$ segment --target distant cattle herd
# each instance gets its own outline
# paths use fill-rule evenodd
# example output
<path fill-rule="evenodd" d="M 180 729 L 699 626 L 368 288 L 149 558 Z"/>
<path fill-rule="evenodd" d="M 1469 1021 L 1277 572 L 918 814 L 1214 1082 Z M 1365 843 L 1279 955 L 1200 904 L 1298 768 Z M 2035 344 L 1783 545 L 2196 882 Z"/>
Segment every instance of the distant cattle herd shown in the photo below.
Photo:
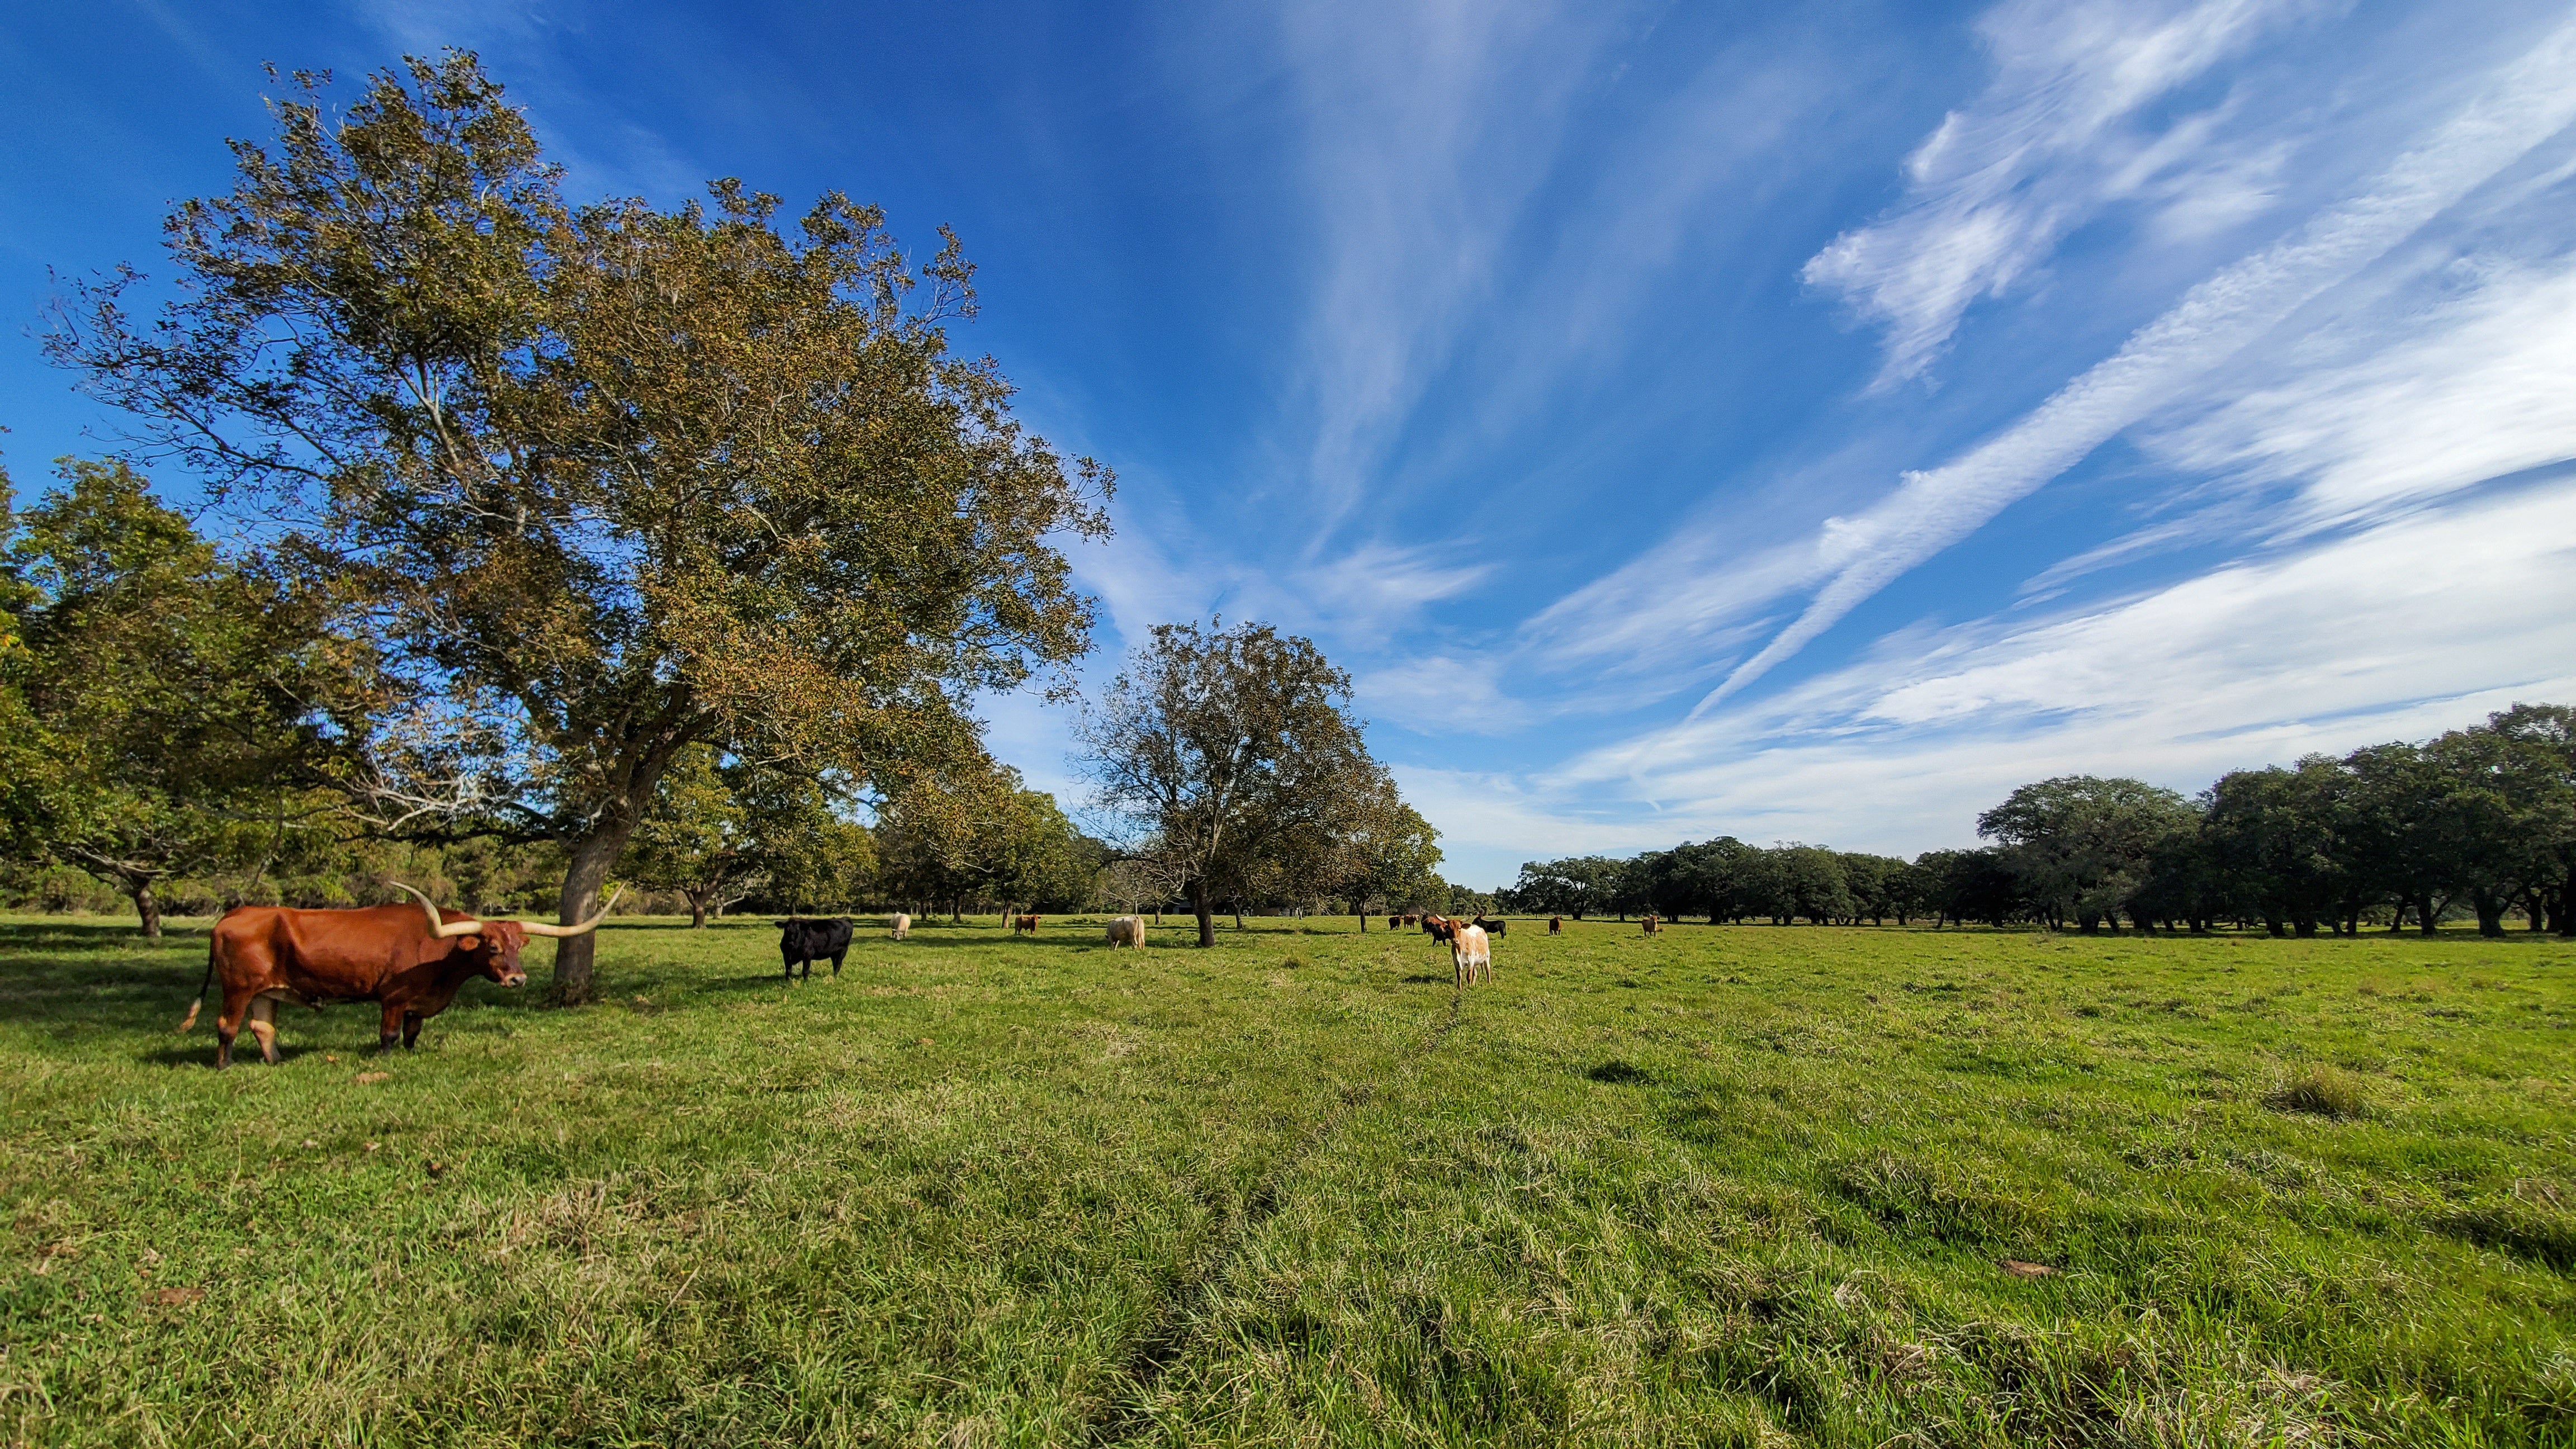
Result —
<path fill-rule="evenodd" d="M 228 1066 L 236 1033 L 247 1023 L 268 1063 L 278 1062 L 274 1007 L 283 1000 L 319 1007 L 331 1001 L 373 1001 L 382 1005 L 381 1050 L 415 1046 L 424 1021 L 444 1010 L 464 983 L 478 975 L 513 988 L 527 980 L 518 958 L 527 938 L 580 936 L 598 928 L 616 897 L 577 927 L 466 916 L 448 919 L 421 891 L 396 883 L 419 904 L 338 909 L 236 908 L 219 920 L 211 933 L 207 974 L 179 1030 L 193 1028 L 210 988 L 221 984 L 216 1065 Z M 1389 927 L 1414 927 L 1450 948 L 1456 987 L 1492 979 L 1491 939 L 1506 935 L 1508 922 L 1479 915 L 1464 921 L 1432 912 L 1390 914 Z M 855 921 L 846 917 L 793 917 L 777 921 L 783 980 L 810 980 L 814 962 L 827 959 L 837 977 L 854 940 Z M 1108 947 L 1144 948 L 1145 922 L 1130 914 L 1105 923 Z M 1038 934 L 1042 918 L 1034 913 L 1011 915 L 1012 934 Z M 899 911 L 886 918 L 892 940 L 908 939 L 912 917 Z M 1552 917 L 1547 933 L 1562 934 L 1563 917 Z M 1651 935 L 1661 924 L 1650 915 L 1643 927 Z"/>

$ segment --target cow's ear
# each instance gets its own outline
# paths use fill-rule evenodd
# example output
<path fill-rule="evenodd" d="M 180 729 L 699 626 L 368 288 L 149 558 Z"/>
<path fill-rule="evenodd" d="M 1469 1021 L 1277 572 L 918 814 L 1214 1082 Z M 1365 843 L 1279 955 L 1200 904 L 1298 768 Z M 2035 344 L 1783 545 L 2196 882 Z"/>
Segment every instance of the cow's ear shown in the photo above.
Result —
<path fill-rule="evenodd" d="M 478 935 L 469 934 L 456 939 L 460 950 L 470 953 L 481 949 L 483 944 L 483 938 Z"/>

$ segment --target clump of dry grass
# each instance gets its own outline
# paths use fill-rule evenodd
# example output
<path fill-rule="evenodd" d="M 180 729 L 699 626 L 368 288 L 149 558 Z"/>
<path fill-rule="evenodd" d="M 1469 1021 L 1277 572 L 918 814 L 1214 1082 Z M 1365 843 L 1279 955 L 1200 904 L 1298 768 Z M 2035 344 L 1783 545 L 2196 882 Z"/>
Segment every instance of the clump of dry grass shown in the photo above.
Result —
<path fill-rule="evenodd" d="M 2359 1075 L 2337 1067 L 2322 1064 L 2313 1066 L 2294 1076 L 2266 1098 L 2268 1104 L 2279 1110 L 2306 1113 L 2341 1120 L 2357 1119 L 2367 1114 L 2370 1108 L 2367 1084 Z"/>

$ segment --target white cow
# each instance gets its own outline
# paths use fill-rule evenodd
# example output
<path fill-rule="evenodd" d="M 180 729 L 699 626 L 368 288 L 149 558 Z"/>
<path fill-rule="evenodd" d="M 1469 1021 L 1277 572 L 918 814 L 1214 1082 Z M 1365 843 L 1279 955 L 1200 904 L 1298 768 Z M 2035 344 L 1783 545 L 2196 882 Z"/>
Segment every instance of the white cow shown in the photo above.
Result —
<path fill-rule="evenodd" d="M 1451 940 L 1455 985 L 1460 988 L 1479 979 L 1490 980 L 1491 962 L 1489 938 L 1483 928 L 1473 925 L 1459 926 Z"/>
<path fill-rule="evenodd" d="M 1114 949 L 1122 944 L 1141 949 L 1144 937 L 1144 923 L 1138 918 L 1131 915 L 1113 919 L 1107 923 L 1106 931 L 1109 948 Z"/>
<path fill-rule="evenodd" d="M 897 912 L 892 915 L 890 923 L 892 939 L 899 940 L 907 939 L 911 921 L 910 917 L 907 913 Z"/>

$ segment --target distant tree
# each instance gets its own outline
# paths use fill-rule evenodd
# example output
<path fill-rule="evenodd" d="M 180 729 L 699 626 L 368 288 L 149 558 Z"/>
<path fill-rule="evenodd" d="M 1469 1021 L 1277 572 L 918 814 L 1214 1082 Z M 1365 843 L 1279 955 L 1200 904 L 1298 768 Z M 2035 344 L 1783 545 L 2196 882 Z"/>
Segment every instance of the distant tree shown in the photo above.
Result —
<path fill-rule="evenodd" d="M 1964 924 L 1973 920 L 1998 927 L 2023 915 L 2027 909 L 2014 874 L 1997 849 L 1927 851 L 1916 859 L 1915 869 L 1927 877 L 1927 901 L 1942 923 Z"/>
<path fill-rule="evenodd" d="M 8 511 L 5 474 L 0 483 L 0 723 L 8 775 L 0 787 L 0 830 L 18 856 L 61 860 L 113 885 L 133 903 L 145 937 L 160 936 L 159 888 L 175 878 L 262 870 L 283 851 L 327 840 L 326 803 L 316 795 L 345 738 L 334 724 L 361 708 L 357 651 L 330 637 L 315 606 L 254 567 L 224 558 L 125 465 L 65 461 L 61 485 L 21 515 Z"/>
<path fill-rule="evenodd" d="M 282 556 L 333 599 L 349 634 L 377 642 L 408 706 L 380 717 L 374 772 L 353 782 L 381 827 L 557 844 L 562 853 L 561 920 L 585 917 L 681 751 L 703 741 L 731 757 L 870 779 L 891 794 L 913 773 L 974 754 L 977 730 L 954 701 L 1082 653 L 1093 616 L 1053 538 L 1106 533 L 1107 475 L 1085 460 L 1072 469 L 1009 415 L 1011 389 L 990 362 L 950 356 L 944 322 L 972 313 L 971 270 L 953 240 L 917 269 L 891 239 L 880 211 L 828 194 L 791 229 L 776 226 L 777 200 L 718 181 L 707 204 L 659 212 L 634 199 L 568 206 L 528 124 L 468 53 L 372 75 L 357 103 L 332 116 L 311 77 L 291 77 L 272 146 L 240 143 L 231 194 L 182 203 L 166 227 L 176 286 L 157 321 L 128 317 L 131 270 L 80 291 L 59 316 L 48 351 L 139 422 L 138 447 L 188 464 L 230 507 L 266 511 Z M 565 1002 L 591 996 L 595 935 L 560 942 L 553 994 Z"/>
<path fill-rule="evenodd" d="M 1350 711 L 1350 677 L 1329 664 L 1310 640 L 1280 634 L 1268 625 L 1159 624 L 1084 720 L 1079 737 L 1101 808 L 1125 821 L 1134 839 L 1150 839 L 1182 873 L 1203 948 L 1214 945 L 1213 918 L 1216 901 L 1246 892 L 1289 852 L 1311 849 L 1314 835 L 1349 828 L 1355 804 L 1383 787 L 1383 771 L 1367 752 L 1360 722 Z"/>
<path fill-rule="evenodd" d="M 2001 804 L 1977 818 L 1978 835 L 1999 841 L 2028 901 L 2058 928 L 2071 916 L 2085 933 L 2128 910 L 2128 893 L 2143 879 L 2158 843 L 2197 824 L 2191 805 L 2175 792 L 2132 780 L 2070 775 L 2022 786 Z"/>
<path fill-rule="evenodd" d="M 1788 919 L 1806 918 L 1812 924 L 1830 924 L 1856 915 L 1856 903 L 1845 875 L 1841 856 L 1828 848 L 1790 843 L 1769 852 L 1776 860 L 1774 915 Z"/>
<path fill-rule="evenodd" d="M 2530 929 L 2537 931 L 2554 925 L 2559 934 L 2576 938 L 2576 707 L 2520 704 L 2491 715 L 2484 729 L 2501 741 L 2507 752 L 2498 774 L 2527 853 L 2528 879 L 2525 892 Z"/>
<path fill-rule="evenodd" d="M 2260 917 L 2271 934 L 2312 936 L 2320 919 L 2329 919 L 2347 886 L 2338 860 L 2341 778 L 2334 761 L 2309 756 L 2295 770 L 2278 767 L 2231 772 L 2214 784 L 2207 798 L 2205 828 L 2213 859 L 2236 909 Z"/>
<path fill-rule="evenodd" d="M 1088 899 L 1096 862 L 1051 794 L 1026 789 L 1016 770 L 984 760 L 975 766 L 924 777 L 881 807 L 876 843 L 886 884 L 894 898 L 909 905 L 944 905 L 958 917 L 969 902 L 1011 905 Z"/>
<path fill-rule="evenodd" d="M 1597 855 L 1523 864 L 1511 892 L 1513 909 L 1570 915 L 1579 921 L 1588 915 L 1616 909 L 1614 899 L 1623 862 Z"/>
<path fill-rule="evenodd" d="M 1162 906 L 1176 898 L 1186 883 L 1186 868 L 1172 861 L 1157 848 L 1159 843 L 1149 840 L 1116 855 L 1105 871 L 1104 888 L 1110 901 L 1131 914 L 1150 907 L 1158 923 Z"/>
<path fill-rule="evenodd" d="M 711 914 L 719 915 L 768 882 L 753 823 L 711 747 L 699 743 L 684 750 L 659 782 L 654 801 L 640 822 L 619 865 L 620 876 L 645 890 L 677 892 L 689 902 L 693 928 L 702 928 Z"/>
<path fill-rule="evenodd" d="M 1886 917 L 1901 914 L 1899 899 L 1899 880 L 1907 865 L 1903 860 L 1857 852 L 1837 852 L 1836 856 L 1851 898 L 1853 918 L 1868 917 L 1875 924 L 1883 924 Z"/>
<path fill-rule="evenodd" d="M 1759 850 L 1734 837 L 1725 835 L 1696 848 L 1691 867 L 1698 877 L 1697 894 L 1713 925 L 1722 919 L 1734 921 L 1754 912 L 1750 902 L 1750 886 L 1756 872 Z"/>
<path fill-rule="evenodd" d="M 1395 797 L 1391 788 L 1382 796 L 1370 801 L 1370 810 L 1348 837 L 1349 867 L 1338 886 L 1348 897 L 1364 933 L 1369 914 L 1395 905 L 1414 903 L 1428 897 L 1438 879 L 1437 870 L 1442 858 L 1436 829 L 1411 807 Z"/>
<path fill-rule="evenodd" d="M 2544 882 L 2554 885 L 2563 877 L 2558 848 L 2566 833 L 2566 822 L 2547 796 L 2528 793 L 2527 757 L 2510 737 L 2489 728 L 2450 731 L 2425 745 L 2424 756 L 2438 782 L 2438 837 L 2447 847 L 2449 877 L 2460 894 L 2467 896 L 2482 935 L 2501 936 L 2506 907 Z"/>

